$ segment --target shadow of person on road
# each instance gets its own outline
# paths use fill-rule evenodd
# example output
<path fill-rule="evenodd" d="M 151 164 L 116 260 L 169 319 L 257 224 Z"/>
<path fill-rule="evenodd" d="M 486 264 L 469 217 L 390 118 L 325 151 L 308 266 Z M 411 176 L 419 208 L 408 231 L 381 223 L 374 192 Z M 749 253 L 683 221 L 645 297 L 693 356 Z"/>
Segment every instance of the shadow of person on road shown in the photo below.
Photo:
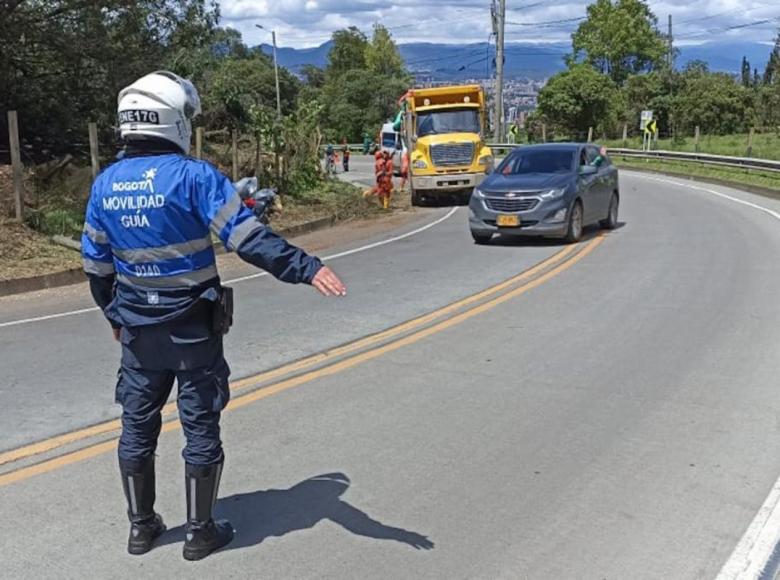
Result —
<path fill-rule="evenodd" d="M 321 521 L 328 520 L 357 535 L 376 539 L 397 541 L 419 550 L 429 550 L 434 548 L 434 543 L 425 536 L 400 528 L 388 526 L 374 519 L 342 499 L 351 482 L 344 473 L 329 473 L 310 478 L 284 490 L 271 489 L 233 495 L 222 499 L 217 504 L 215 517 L 229 519 L 236 532 L 235 539 L 223 550 L 234 550 L 261 544 L 266 538 L 283 536 L 293 532 L 312 528 Z M 183 539 L 183 525 L 167 532 L 160 544 L 168 544 Z"/>

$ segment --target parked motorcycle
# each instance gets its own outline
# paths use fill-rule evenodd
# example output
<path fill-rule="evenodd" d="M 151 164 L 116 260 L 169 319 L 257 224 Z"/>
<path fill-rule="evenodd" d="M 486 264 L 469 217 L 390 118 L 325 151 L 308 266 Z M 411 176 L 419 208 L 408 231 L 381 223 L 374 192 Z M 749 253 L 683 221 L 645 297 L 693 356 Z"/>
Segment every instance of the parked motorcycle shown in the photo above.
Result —
<path fill-rule="evenodd" d="M 249 177 L 240 180 L 234 184 L 239 195 L 246 206 L 250 208 L 260 221 L 265 224 L 269 224 L 269 216 L 279 209 L 278 191 L 274 188 L 267 188 L 259 189 L 258 181 L 256 177 Z"/>

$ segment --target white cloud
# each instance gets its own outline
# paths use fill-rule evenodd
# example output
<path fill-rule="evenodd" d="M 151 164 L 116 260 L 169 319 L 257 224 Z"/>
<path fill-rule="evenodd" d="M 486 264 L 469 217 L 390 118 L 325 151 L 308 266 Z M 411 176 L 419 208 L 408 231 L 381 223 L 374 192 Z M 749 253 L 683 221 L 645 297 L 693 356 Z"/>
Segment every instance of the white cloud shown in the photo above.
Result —
<path fill-rule="evenodd" d="M 280 45 L 299 48 L 316 46 L 329 39 L 333 31 L 348 26 L 356 26 L 368 34 L 376 21 L 388 27 L 399 42 L 434 42 L 457 43 L 485 41 L 491 32 L 489 0 L 221 0 L 222 24 L 241 30 L 246 42 L 253 45 L 268 41 L 266 33 L 253 27 L 256 22 L 277 30 Z M 659 27 L 665 30 L 668 13 L 673 15 L 675 36 L 681 43 L 699 42 L 707 40 L 741 40 L 772 41 L 780 24 L 780 4 L 775 0 L 695 0 L 691 1 L 653 0 L 649 3 L 659 20 Z M 507 38 L 509 42 L 534 41 L 567 41 L 578 22 L 547 23 L 554 21 L 584 17 L 589 2 L 584 0 L 508 0 L 507 20 Z M 739 25 L 751 25 L 745 28 L 727 29 Z"/>

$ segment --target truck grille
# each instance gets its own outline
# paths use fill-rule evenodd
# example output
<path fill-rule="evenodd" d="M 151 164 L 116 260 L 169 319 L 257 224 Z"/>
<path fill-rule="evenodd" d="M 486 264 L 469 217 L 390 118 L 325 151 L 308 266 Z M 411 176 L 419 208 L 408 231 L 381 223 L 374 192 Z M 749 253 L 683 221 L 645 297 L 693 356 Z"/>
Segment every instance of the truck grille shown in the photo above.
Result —
<path fill-rule="evenodd" d="M 537 206 L 540 200 L 533 198 L 499 198 L 493 197 L 491 198 L 486 198 L 485 202 L 489 210 L 504 212 L 519 212 L 531 210 Z"/>
<path fill-rule="evenodd" d="M 431 158 L 434 165 L 439 167 L 470 165 L 472 162 L 474 154 L 474 143 L 452 143 L 450 144 L 436 144 L 431 146 Z"/>

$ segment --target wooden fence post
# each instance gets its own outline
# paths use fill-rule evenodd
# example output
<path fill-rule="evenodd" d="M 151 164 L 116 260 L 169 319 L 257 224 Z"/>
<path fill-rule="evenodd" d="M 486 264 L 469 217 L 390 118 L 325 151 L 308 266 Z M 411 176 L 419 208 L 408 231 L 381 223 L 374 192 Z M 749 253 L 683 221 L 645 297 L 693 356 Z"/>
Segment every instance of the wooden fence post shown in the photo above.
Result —
<path fill-rule="evenodd" d="M 89 122 L 88 127 L 92 173 L 93 180 L 96 179 L 100 170 L 99 149 L 98 135 L 97 128 L 97 124 L 93 122 Z"/>
<path fill-rule="evenodd" d="M 10 111 L 7 113 L 8 119 L 10 151 L 11 155 L 13 179 L 15 210 L 15 219 L 22 222 L 24 218 L 24 212 L 23 167 L 21 159 L 20 143 L 18 125 L 17 111 Z"/>
<path fill-rule="evenodd" d="M 234 129 L 232 132 L 232 178 L 233 182 L 238 181 L 238 140 L 237 131 Z"/>
<path fill-rule="evenodd" d="M 202 159 L 203 149 L 203 131 L 204 131 L 203 127 L 197 127 L 195 131 L 195 157 L 198 159 Z"/>
<path fill-rule="evenodd" d="M 542 126 L 542 142 L 544 143 L 548 142 L 547 141 L 546 124 L 543 123 Z"/>
<path fill-rule="evenodd" d="M 623 131 L 622 142 L 622 146 L 623 148 L 627 148 L 628 134 L 628 124 L 624 122 Z"/>
<path fill-rule="evenodd" d="M 749 131 L 748 137 L 747 148 L 746 156 L 748 157 L 752 157 L 753 151 L 754 128 L 752 126 Z"/>
<path fill-rule="evenodd" d="M 257 178 L 261 178 L 262 170 L 262 147 L 261 134 L 257 132 L 256 139 L 256 146 L 255 169 L 255 175 Z"/>
<path fill-rule="evenodd" d="M 700 127 L 697 125 L 695 128 L 695 143 L 694 141 L 695 152 L 698 153 L 700 152 Z"/>
<path fill-rule="evenodd" d="M 591 125 L 588 130 L 588 135 L 587 142 L 590 143 L 592 142 L 593 136 L 593 128 Z"/>

